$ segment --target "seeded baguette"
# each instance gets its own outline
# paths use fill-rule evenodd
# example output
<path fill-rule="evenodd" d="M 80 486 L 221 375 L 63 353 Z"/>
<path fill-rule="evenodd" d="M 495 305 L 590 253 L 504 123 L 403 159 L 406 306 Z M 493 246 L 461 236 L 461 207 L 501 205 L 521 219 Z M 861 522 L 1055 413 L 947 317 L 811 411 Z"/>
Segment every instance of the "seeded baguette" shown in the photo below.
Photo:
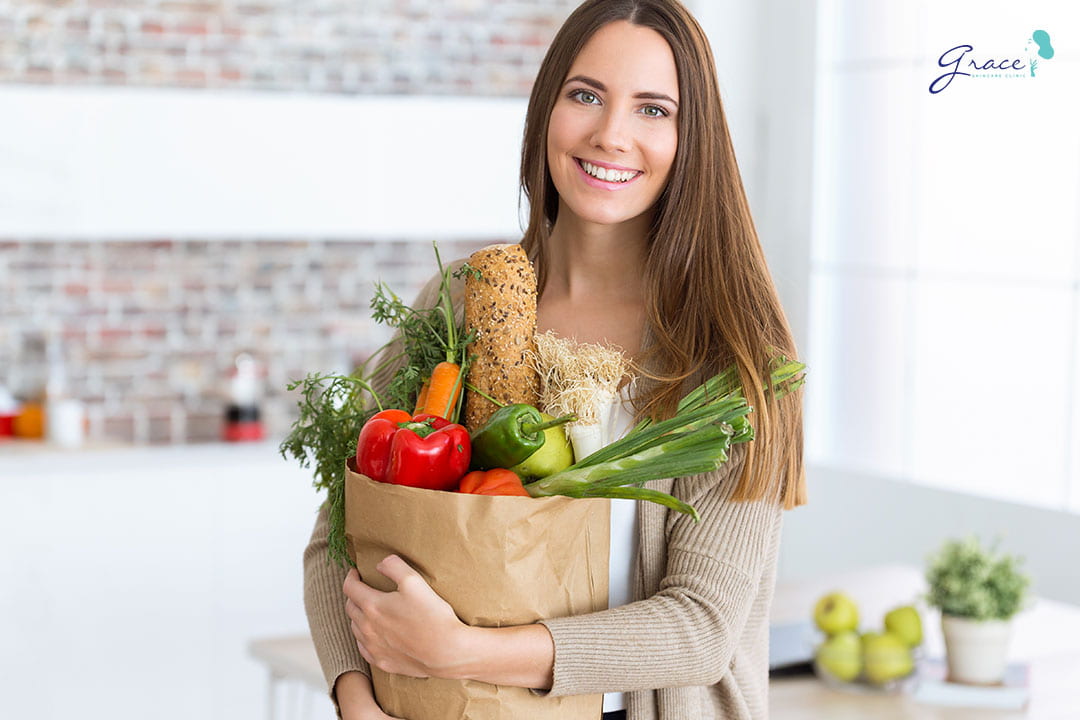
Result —
<path fill-rule="evenodd" d="M 536 406 L 539 399 L 539 376 L 529 359 L 535 348 L 536 316 L 536 278 L 531 264 L 521 246 L 516 243 L 488 246 L 469 257 L 469 265 L 478 270 L 480 278 L 468 273 L 465 285 L 465 320 L 467 331 L 476 331 L 476 338 L 467 351 L 474 358 L 469 373 L 468 382 L 484 393 L 506 404 L 525 403 Z M 465 426 L 474 432 L 486 422 L 497 406 L 476 392 L 466 391 Z"/>

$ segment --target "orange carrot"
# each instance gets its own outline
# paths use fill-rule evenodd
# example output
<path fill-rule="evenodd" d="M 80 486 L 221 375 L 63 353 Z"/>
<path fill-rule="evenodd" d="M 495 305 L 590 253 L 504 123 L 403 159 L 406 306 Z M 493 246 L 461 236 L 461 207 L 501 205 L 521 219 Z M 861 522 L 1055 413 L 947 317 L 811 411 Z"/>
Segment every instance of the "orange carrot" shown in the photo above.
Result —
<path fill-rule="evenodd" d="M 431 414 L 448 419 L 455 409 L 463 384 L 460 380 L 460 366 L 454 363 L 444 361 L 436 365 L 428 382 L 428 390 L 418 414 L 422 413 Z"/>
<path fill-rule="evenodd" d="M 429 393 L 430 385 L 430 377 L 423 384 L 418 396 L 413 414 L 414 416 L 422 413 Z"/>

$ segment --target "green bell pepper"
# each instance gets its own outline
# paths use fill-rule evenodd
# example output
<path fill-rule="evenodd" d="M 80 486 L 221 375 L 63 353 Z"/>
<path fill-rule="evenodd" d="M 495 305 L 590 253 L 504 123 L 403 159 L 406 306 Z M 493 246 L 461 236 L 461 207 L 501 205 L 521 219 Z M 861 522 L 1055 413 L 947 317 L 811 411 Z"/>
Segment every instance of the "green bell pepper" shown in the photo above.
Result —
<path fill-rule="evenodd" d="M 576 415 L 568 415 L 544 422 L 541 412 L 535 407 L 525 404 L 511 404 L 496 410 L 485 425 L 472 434 L 472 468 L 479 470 L 498 468 L 509 468 L 520 463 L 542 447 L 545 442 L 545 430 L 576 420 Z"/>

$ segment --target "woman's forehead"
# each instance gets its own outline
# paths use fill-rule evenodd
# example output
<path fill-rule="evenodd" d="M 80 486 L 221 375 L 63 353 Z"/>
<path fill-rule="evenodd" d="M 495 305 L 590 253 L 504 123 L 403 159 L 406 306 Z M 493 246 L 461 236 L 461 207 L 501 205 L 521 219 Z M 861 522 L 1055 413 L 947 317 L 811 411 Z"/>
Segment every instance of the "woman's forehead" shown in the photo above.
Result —
<path fill-rule="evenodd" d="M 587 42 L 571 64 L 567 79 L 584 76 L 597 81 L 612 92 L 633 94 L 640 93 L 661 93 L 678 100 L 678 78 L 673 52 L 664 37 L 651 28 L 631 24 L 626 21 L 615 21 L 600 28 Z"/>

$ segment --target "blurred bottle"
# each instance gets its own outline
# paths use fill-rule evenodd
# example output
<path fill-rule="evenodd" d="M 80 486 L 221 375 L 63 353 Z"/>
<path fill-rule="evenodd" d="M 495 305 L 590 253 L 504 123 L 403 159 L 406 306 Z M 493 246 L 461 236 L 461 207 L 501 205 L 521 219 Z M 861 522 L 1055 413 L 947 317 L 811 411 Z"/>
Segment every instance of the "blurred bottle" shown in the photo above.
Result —
<path fill-rule="evenodd" d="M 68 381 L 68 375 L 61 345 L 57 340 L 49 343 L 47 351 L 49 372 L 46 385 L 45 418 L 46 436 L 50 442 L 65 448 L 77 448 L 83 444 L 85 437 L 85 410 L 82 402 L 71 394 Z"/>
<path fill-rule="evenodd" d="M 17 362 L 17 380 L 15 384 L 15 393 L 20 406 L 12 422 L 13 434 L 17 437 L 32 439 L 42 439 L 45 435 L 45 405 L 47 385 L 47 362 L 46 339 L 43 333 L 26 335 L 21 354 Z"/>
<path fill-rule="evenodd" d="M 261 378 L 262 373 L 258 361 L 250 354 L 245 352 L 238 355 L 235 360 L 234 367 L 230 372 L 228 391 L 228 401 L 223 428 L 223 439 L 230 442 L 256 441 L 264 438 L 264 427 L 261 419 L 260 402 L 262 397 Z"/>
<path fill-rule="evenodd" d="M 45 435 L 45 408 L 42 402 L 38 400 L 28 400 L 22 404 L 12 423 L 13 434 L 17 437 L 31 439 L 43 439 Z"/>
<path fill-rule="evenodd" d="M 0 438 L 6 437 L 10 437 L 14 435 L 14 421 L 19 411 L 19 403 L 11 393 L 6 386 L 0 385 Z"/>

